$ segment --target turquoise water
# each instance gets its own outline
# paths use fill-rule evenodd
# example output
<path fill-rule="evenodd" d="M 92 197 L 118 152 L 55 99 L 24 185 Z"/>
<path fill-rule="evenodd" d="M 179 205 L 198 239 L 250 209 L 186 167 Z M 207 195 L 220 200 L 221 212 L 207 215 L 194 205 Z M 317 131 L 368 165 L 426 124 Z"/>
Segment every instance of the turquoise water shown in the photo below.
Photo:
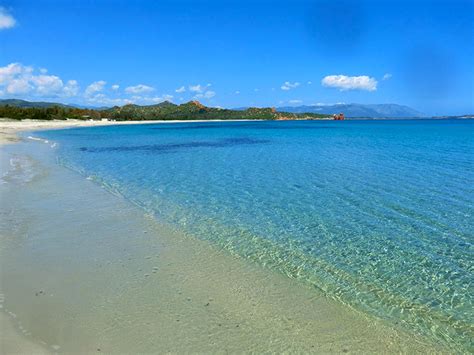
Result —
<path fill-rule="evenodd" d="M 229 251 L 280 271 L 322 290 L 326 294 L 356 309 L 433 338 L 456 350 L 472 351 L 474 330 L 473 295 L 474 247 L 473 205 L 474 199 L 474 121 L 408 121 L 373 121 L 221 122 L 112 126 L 38 132 L 32 134 L 56 142 L 55 150 L 61 162 L 141 206 L 162 221 L 196 237 L 208 240 Z"/>

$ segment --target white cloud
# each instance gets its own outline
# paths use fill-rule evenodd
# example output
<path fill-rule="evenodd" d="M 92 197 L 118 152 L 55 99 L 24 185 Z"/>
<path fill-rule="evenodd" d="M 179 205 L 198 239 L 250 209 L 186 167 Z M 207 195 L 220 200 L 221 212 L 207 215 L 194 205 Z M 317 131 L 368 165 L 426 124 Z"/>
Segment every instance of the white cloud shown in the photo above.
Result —
<path fill-rule="evenodd" d="M 156 96 L 152 97 L 148 96 L 133 95 L 130 99 L 129 101 L 133 103 L 144 104 L 155 104 L 160 103 L 166 101 L 170 101 L 173 99 L 173 95 L 165 94 L 161 96 Z"/>
<path fill-rule="evenodd" d="M 121 87 L 117 84 L 115 84 L 111 86 L 112 90 L 116 91 L 117 90 Z"/>
<path fill-rule="evenodd" d="M 4 67 L 0 67 L 0 85 L 4 85 L 15 78 L 21 76 L 23 77 L 29 75 L 33 72 L 33 68 L 31 67 L 21 65 L 23 64 L 17 63 L 12 63 Z"/>
<path fill-rule="evenodd" d="M 5 8 L 1 7 L 0 8 L 0 30 L 12 28 L 16 25 L 16 21 L 14 17 L 10 14 L 8 12 Z"/>
<path fill-rule="evenodd" d="M 317 103 L 309 105 L 311 106 L 315 106 L 322 107 L 326 106 L 341 105 L 345 105 L 345 102 L 329 103 L 323 103 L 319 102 Z"/>
<path fill-rule="evenodd" d="M 186 91 L 186 88 L 183 86 L 182 86 L 174 91 L 177 93 L 182 93 Z"/>
<path fill-rule="evenodd" d="M 69 97 L 76 96 L 79 92 L 79 86 L 77 81 L 75 80 L 69 80 L 64 87 L 64 91 L 65 95 Z"/>
<path fill-rule="evenodd" d="M 202 93 L 207 90 L 209 90 L 207 89 L 213 85 L 209 83 L 205 85 L 196 84 L 198 85 L 189 85 L 188 87 L 189 91 L 197 93 Z"/>
<path fill-rule="evenodd" d="M 139 84 L 135 86 L 130 86 L 125 89 L 126 92 L 132 94 L 137 94 L 149 92 L 154 91 L 154 88 L 143 84 Z"/>
<path fill-rule="evenodd" d="M 378 82 L 377 80 L 368 76 L 357 76 L 335 75 L 325 76 L 321 81 L 322 86 L 337 88 L 341 91 L 354 90 L 359 90 L 376 91 Z"/>
<path fill-rule="evenodd" d="M 212 85 L 209 83 L 205 85 L 195 84 L 197 85 L 189 85 L 188 88 L 191 92 L 195 93 L 193 99 L 209 99 L 215 96 L 217 94 L 213 91 L 207 89 Z M 183 86 L 182 88 L 179 89 L 183 89 Z"/>
<path fill-rule="evenodd" d="M 87 98 L 87 102 L 108 106 L 120 106 L 133 103 L 133 100 L 120 98 L 110 98 L 105 95 L 106 94 L 100 93 L 99 93 Z"/>
<path fill-rule="evenodd" d="M 165 94 L 164 95 L 157 97 L 155 97 L 151 98 L 152 101 L 158 103 L 166 101 L 171 101 L 173 99 L 173 95 Z"/>
<path fill-rule="evenodd" d="M 203 93 L 199 93 L 194 96 L 194 99 L 210 99 L 216 95 L 217 94 L 213 91 L 209 90 Z"/>
<path fill-rule="evenodd" d="M 47 69 L 39 69 L 40 74 L 35 74 L 34 68 L 30 66 L 25 66 L 20 63 L 12 63 L 4 67 L 0 67 L 0 91 L 5 95 L 13 95 L 26 94 L 37 97 L 64 97 L 75 96 L 79 91 L 78 83 L 74 80 L 68 80 L 65 85 L 61 78 L 55 75 L 47 75 Z"/>
<path fill-rule="evenodd" d="M 52 75 L 40 75 L 31 77 L 31 81 L 36 87 L 37 92 L 42 96 L 48 96 L 54 93 L 61 91 L 64 86 L 62 80 L 58 76 Z"/>
<path fill-rule="evenodd" d="M 20 79 L 12 79 L 6 87 L 6 93 L 14 95 L 19 94 L 24 94 L 28 93 L 34 89 L 32 85 L 30 85 L 28 80 L 23 78 L 18 78 Z"/>
<path fill-rule="evenodd" d="M 294 100 L 289 100 L 289 103 L 292 104 L 300 104 L 304 101 L 297 99 L 292 99 Z"/>
<path fill-rule="evenodd" d="M 85 95 L 89 97 L 94 95 L 96 93 L 103 91 L 106 84 L 106 82 L 102 80 L 100 81 L 98 81 L 94 82 L 87 87 L 85 91 Z"/>
<path fill-rule="evenodd" d="M 195 92 L 201 93 L 202 92 L 205 90 L 205 87 L 200 85 L 201 84 L 196 84 L 198 85 L 191 85 L 188 87 L 190 91 Z"/>
<path fill-rule="evenodd" d="M 392 74 L 388 73 L 384 74 L 384 75 L 382 79 L 383 80 L 387 80 L 391 78 L 392 76 Z"/>
<path fill-rule="evenodd" d="M 312 81 L 308 81 L 307 84 L 310 85 L 312 84 Z"/>
<path fill-rule="evenodd" d="M 235 94 L 238 95 L 240 94 L 240 91 L 235 91 Z"/>
<path fill-rule="evenodd" d="M 281 87 L 281 89 L 287 91 L 295 88 L 299 86 L 300 84 L 301 83 L 297 82 L 292 83 L 288 81 L 286 81 Z"/>

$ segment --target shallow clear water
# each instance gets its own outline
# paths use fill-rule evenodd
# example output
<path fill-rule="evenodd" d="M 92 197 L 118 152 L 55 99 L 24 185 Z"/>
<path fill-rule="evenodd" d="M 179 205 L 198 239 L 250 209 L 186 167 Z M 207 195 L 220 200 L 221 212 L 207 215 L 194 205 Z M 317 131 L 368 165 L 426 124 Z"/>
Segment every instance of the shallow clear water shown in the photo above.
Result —
<path fill-rule="evenodd" d="M 435 339 L 459 350 L 473 350 L 473 282 L 474 121 L 355 121 L 335 122 L 301 121 L 296 122 L 223 122 L 141 125 L 84 128 L 39 132 L 33 134 L 58 143 L 55 148 L 61 162 L 131 200 L 164 221 L 187 233 L 212 242 L 231 252 L 259 262 L 316 287 L 354 308 L 388 320 Z"/>

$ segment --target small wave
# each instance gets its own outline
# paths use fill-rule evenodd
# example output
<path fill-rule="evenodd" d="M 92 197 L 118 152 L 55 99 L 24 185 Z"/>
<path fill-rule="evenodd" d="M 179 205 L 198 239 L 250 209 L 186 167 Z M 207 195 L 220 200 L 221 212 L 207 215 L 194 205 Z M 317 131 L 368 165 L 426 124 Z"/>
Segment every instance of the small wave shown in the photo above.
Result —
<path fill-rule="evenodd" d="M 30 136 L 26 137 L 31 140 L 38 141 L 40 141 L 44 143 L 48 143 L 48 141 L 42 138 Z"/>
<path fill-rule="evenodd" d="M 29 157 L 25 156 L 16 156 L 11 158 L 10 159 L 10 166 L 8 170 L 3 175 L 1 179 L 4 183 L 13 183 L 22 184 L 27 183 L 32 181 L 43 174 L 43 171 L 39 167 L 34 160 Z"/>
<path fill-rule="evenodd" d="M 55 148 L 59 145 L 55 142 L 50 142 L 49 140 L 38 137 L 30 136 L 27 137 L 27 138 L 34 141 L 38 141 L 46 144 L 50 144 L 51 149 L 52 148 Z"/>

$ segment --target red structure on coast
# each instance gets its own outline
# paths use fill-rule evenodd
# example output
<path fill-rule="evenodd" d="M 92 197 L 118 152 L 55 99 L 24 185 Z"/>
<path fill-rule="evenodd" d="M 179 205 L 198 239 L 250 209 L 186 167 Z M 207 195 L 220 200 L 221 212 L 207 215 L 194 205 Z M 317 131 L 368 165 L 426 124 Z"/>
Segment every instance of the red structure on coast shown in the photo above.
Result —
<path fill-rule="evenodd" d="M 340 115 L 335 114 L 333 115 L 333 119 L 336 120 L 345 120 L 344 114 L 342 113 L 338 114 Z"/>

